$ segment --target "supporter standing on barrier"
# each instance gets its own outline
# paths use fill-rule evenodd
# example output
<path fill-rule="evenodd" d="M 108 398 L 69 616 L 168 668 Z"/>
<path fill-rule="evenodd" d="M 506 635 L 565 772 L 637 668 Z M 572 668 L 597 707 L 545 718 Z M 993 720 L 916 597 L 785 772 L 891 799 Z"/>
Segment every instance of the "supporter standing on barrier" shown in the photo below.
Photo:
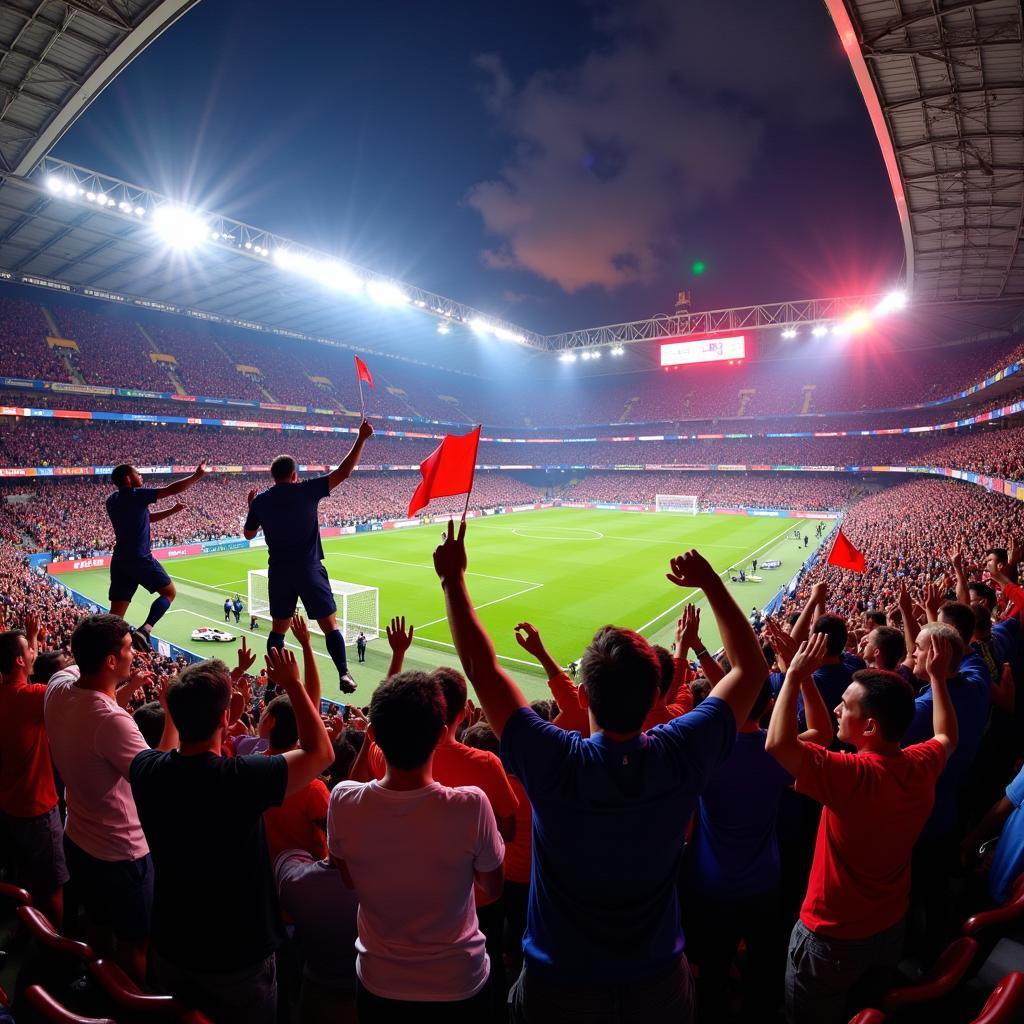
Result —
<path fill-rule="evenodd" d="M 319 503 L 350 475 L 357 465 L 365 442 L 373 433 L 373 427 L 363 419 L 355 442 L 346 457 L 330 474 L 299 482 L 296 462 L 291 456 L 281 455 L 274 459 L 270 469 L 275 485 L 258 494 L 254 487 L 247 495 L 248 511 L 242 535 L 251 541 L 262 528 L 268 551 L 268 589 L 272 625 L 267 641 L 267 650 L 284 648 L 285 634 L 301 598 L 308 618 L 317 621 L 324 634 L 327 649 L 339 673 L 339 686 L 343 693 L 353 693 L 357 686 L 348 669 L 344 637 L 337 625 L 335 600 L 323 562 L 324 554 L 320 538 L 318 512 Z"/>
<path fill-rule="evenodd" d="M 203 460 L 191 475 L 159 488 L 145 488 L 140 472 L 130 464 L 117 465 L 110 476 L 117 490 L 106 498 L 106 509 L 115 534 L 115 544 L 110 566 L 110 583 L 109 596 L 111 614 L 123 618 L 138 587 L 158 595 L 152 604 L 147 618 L 141 627 L 132 631 L 132 644 L 140 651 L 149 651 L 151 630 L 169 608 L 176 595 L 176 589 L 165 569 L 151 554 L 151 525 L 181 511 L 185 507 L 178 502 L 171 508 L 150 513 L 149 505 L 180 493 L 195 485 L 206 473 L 206 464 Z"/>

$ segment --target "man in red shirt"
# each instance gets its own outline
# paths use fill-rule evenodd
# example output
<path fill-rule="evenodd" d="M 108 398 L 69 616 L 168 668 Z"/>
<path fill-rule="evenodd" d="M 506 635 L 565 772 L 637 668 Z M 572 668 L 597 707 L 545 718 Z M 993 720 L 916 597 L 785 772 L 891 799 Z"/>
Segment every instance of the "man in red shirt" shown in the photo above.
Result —
<path fill-rule="evenodd" d="M 26 628 L 0 633 L 0 800 L 0 838 L 13 855 L 13 881 L 31 891 L 36 904 L 59 929 L 63 916 L 63 885 L 68 879 L 63 848 L 63 830 L 43 714 L 43 705 L 46 685 L 29 683 L 36 657 L 39 619 L 30 614 L 26 619 Z"/>
<path fill-rule="evenodd" d="M 848 997 L 855 985 L 883 980 L 900 959 L 911 880 L 910 864 L 913 847 L 933 808 L 935 784 L 958 741 L 958 725 L 946 682 L 952 653 L 947 640 L 933 635 L 925 662 L 933 696 L 933 739 L 901 749 L 900 742 L 915 715 L 913 688 L 897 674 L 873 668 L 856 672 L 835 710 L 839 741 L 854 746 L 856 754 L 833 752 L 800 739 L 797 721 L 797 697 L 804 678 L 812 670 L 818 637 L 803 643 L 789 667 L 769 724 L 766 748 L 795 778 L 796 790 L 821 802 L 823 807 L 807 892 L 789 944 L 786 980 L 786 1017 L 789 1024 L 829 1024 L 849 1019 Z"/>

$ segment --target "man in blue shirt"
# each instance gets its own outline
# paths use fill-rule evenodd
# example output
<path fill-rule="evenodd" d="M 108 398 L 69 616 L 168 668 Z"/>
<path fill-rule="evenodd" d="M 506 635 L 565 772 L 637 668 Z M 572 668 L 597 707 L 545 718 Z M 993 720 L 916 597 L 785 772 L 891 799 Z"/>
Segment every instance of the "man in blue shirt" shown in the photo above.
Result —
<path fill-rule="evenodd" d="M 296 462 L 291 456 L 281 455 L 274 459 L 270 471 L 275 485 L 259 494 L 254 487 L 247 495 L 248 509 L 242 536 L 252 540 L 262 528 L 268 551 L 268 576 L 269 606 L 272 622 L 266 649 L 284 648 L 285 635 L 300 598 L 308 618 L 316 621 L 324 633 L 327 649 L 339 673 L 339 686 L 343 693 L 353 693 L 357 685 L 348 671 L 344 637 L 336 622 L 336 604 L 323 561 L 324 556 L 319 529 L 318 505 L 334 488 L 347 479 L 358 463 L 363 446 L 374 431 L 366 419 L 359 426 L 357 439 L 343 461 L 328 475 L 299 482 Z"/>
<path fill-rule="evenodd" d="M 176 589 L 165 569 L 152 555 L 150 525 L 183 510 L 184 506 L 178 503 L 168 509 L 151 513 L 149 506 L 166 498 L 182 493 L 201 479 L 206 473 L 206 461 L 200 463 L 193 474 L 160 488 L 144 488 L 142 475 L 133 465 L 125 464 L 114 467 L 110 479 L 118 489 L 106 498 L 106 509 L 115 533 L 115 545 L 111 561 L 109 597 L 111 614 L 123 618 L 139 585 L 156 596 L 144 625 L 132 631 L 132 644 L 140 651 L 149 651 L 151 630 L 169 608 L 176 595 Z"/>
<path fill-rule="evenodd" d="M 629 1005 L 635 1018 L 654 1024 L 689 1021 L 692 1011 L 692 988 L 684 947 L 676 888 L 688 820 L 710 775 L 733 748 L 738 724 L 745 721 L 769 669 L 749 622 L 709 563 L 694 550 L 671 560 L 669 578 L 676 586 L 702 589 L 715 616 L 731 669 L 701 704 L 689 714 L 643 733 L 642 726 L 654 703 L 661 671 L 657 656 L 645 639 L 631 630 L 608 626 L 599 630 L 580 661 L 581 698 L 587 703 L 592 735 L 587 739 L 542 721 L 498 662 L 492 645 L 475 614 L 466 585 L 465 520 L 456 538 L 453 523 L 434 554 L 455 646 L 491 726 L 500 739 L 502 758 L 523 784 L 533 808 L 533 858 L 523 972 L 509 996 L 512 1022 L 551 1022 L 595 1016 L 615 1006 Z"/>
<path fill-rule="evenodd" d="M 969 857 L 976 855 L 980 843 L 988 840 L 998 834 L 998 839 L 987 877 L 989 894 L 995 906 L 1003 903 L 1010 897 L 1014 881 L 1024 872 L 1024 786 L 1024 769 L 1022 769 L 1006 787 L 1004 796 L 994 805 L 977 826 L 964 840 L 961 846 L 963 853 Z"/>

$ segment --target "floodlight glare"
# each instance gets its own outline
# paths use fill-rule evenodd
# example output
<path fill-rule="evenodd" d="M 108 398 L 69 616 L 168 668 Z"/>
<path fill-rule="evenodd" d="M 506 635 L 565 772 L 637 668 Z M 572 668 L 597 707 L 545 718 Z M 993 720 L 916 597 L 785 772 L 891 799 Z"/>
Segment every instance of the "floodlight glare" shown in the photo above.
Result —
<path fill-rule="evenodd" d="M 450 333 L 451 327 L 446 323 L 442 322 L 437 324 L 437 333 L 442 335 L 446 335 Z"/>
<path fill-rule="evenodd" d="M 187 250 L 196 248 L 208 239 L 209 227 L 203 219 L 189 210 L 167 204 L 157 209 L 153 216 L 153 225 L 155 231 L 165 244 L 176 249 Z"/>
<path fill-rule="evenodd" d="M 859 333 L 868 329 L 871 325 L 871 317 L 869 313 L 862 309 L 858 309 L 851 312 L 846 318 L 844 323 L 848 330 L 853 333 Z"/>
<path fill-rule="evenodd" d="M 877 304 L 874 311 L 878 315 L 885 315 L 889 313 L 899 311 L 905 308 L 907 304 L 907 296 L 905 292 L 896 290 L 889 293 L 882 298 Z"/>
<path fill-rule="evenodd" d="M 63 191 L 66 196 L 73 199 L 78 194 L 78 190 L 75 184 L 68 182 L 63 187 Z"/>
<path fill-rule="evenodd" d="M 796 337 L 798 332 L 794 328 L 789 328 L 782 331 L 781 337 L 784 339 L 792 339 Z"/>
<path fill-rule="evenodd" d="M 819 338 L 825 336 L 828 332 L 828 328 L 823 325 L 816 325 L 812 330 L 812 335 Z"/>
<path fill-rule="evenodd" d="M 561 362 L 572 363 L 576 361 L 577 357 L 575 353 L 569 352 L 565 352 L 559 357 Z"/>
<path fill-rule="evenodd" d="M 63 184 L 60 179 L 55 176 L 49 176 L 46 181 L 47 188 L 54 193 L 60 193 L 63 189 Z"/>
<path fill-rule="evenodd" d="M 369 281 L 366 286 L 367 292 L 371 299 L 381 305 L 388 306 L 398 306 L 406 304 L 409 300 L 409 296 L 397 285 L 390 281 L 377 279 Z"/>

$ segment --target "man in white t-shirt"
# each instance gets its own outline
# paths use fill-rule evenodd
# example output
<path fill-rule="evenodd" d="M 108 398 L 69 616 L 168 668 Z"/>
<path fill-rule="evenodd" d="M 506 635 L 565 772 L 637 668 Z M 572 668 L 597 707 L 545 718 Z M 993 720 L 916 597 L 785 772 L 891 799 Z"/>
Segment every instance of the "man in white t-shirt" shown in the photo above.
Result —
<path fill-rule="evenodd" d="M 328 851 L 359 898 L 357 951 L 358 1009 L 361 1024 L 397 1024 L 441 1020 L 448 1024 L 475 1024 L 489 1015 L 489 962 L 474 906 L 474 882 L 493 900 L 502 890 L 504 845 L 487 797 L 476 786 L 446 788 L 432 780 L 433 751 L 446 733 L 446 705 L 438 682 L 423 672 L 407 672 L 391 677 L 376 690 L 371 703 L 369 736 L 381 748 L 388 766 L 383 780 L 366 783 L 342 782 L 333 790 L 328 816 Z"/>
<path fill-rule="evenodd" d="M 44 698 L 44 717 L 53 759 L 66 788 L 65 856 L 70 876 L 79 891 L 89 924 L 89 942 L 110 954 L 139 982 L 144 980 L 153 895 L 153 866 L 128 779 L 131 763 L 138 753 L 149 748 L 132 717 L 124 708 L 132 694 L 153 677 L 147 672 L 132 674 L 133 650 L 130 626 L 118 616 L 103 614 L 81 620 L 70 641 L 75 664 L 53 675 Z M 178 735 L 170 715 L 165 713 L 159 749 L 173 749 Z M 161 704 L 166 697 L 161 687 Z"/>

